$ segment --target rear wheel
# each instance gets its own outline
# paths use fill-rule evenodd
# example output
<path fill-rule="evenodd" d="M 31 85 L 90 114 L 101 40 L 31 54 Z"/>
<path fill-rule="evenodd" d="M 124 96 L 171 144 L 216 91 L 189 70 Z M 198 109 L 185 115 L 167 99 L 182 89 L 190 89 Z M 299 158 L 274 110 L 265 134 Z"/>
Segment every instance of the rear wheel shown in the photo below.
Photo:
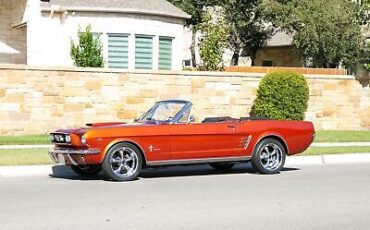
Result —
<path fill-rule="evenodd" d="M 231 170 L 232 168 L 235 164 L 236 163 L 224 162 L 222 163 L 210 163 L 209 165 L 215 169 L 217 170 L 224 171 Z"/>
<path fill-rule="evenodd" d="M 275 174 L 281 171 L 285 163 L 286 156 L 286 152 L 284 147 L 281 142 L 273 138 L 266 138 L 259 142 L 256 147 L 252 158 L 251 162 L 256 171 L 262 174 Z"/>
<path fill-rule="evenodd" d="M 85 166 L 71 166 L 71 169 L 77 174 L 83 176 L 94 176 L 100 173 L 102 169 L 101 165 L 87 165 Z"/>
<path fill-rule="evenodd" d="M 129 143 L 119 143 L 111 148 L 106 155 L 102 166 L 104 171 L 109 178 L 115 181 L 130 181 L 135 179 L 139 174 L 142 168 L 143 162 L 143 158 L 141 153 L 139 149 L 135 146 Z"/>

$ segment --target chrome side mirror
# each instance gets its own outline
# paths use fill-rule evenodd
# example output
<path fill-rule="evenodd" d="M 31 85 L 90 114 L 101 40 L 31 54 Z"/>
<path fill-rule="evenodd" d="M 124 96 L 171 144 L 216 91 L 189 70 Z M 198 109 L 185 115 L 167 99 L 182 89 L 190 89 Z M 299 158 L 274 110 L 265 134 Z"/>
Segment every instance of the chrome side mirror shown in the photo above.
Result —
<path fill-rule="evenodd" d="M 196 116 L 192 115 L 190 116 L 189 116 L 187 124 L 194 122 L 195 122 L 195 117 Z"/>

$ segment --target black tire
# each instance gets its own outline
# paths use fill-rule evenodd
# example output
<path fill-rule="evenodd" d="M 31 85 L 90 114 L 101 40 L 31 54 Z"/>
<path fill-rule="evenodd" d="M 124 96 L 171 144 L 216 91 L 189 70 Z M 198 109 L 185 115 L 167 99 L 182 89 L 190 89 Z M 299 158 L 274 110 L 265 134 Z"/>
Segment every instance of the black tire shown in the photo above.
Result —
<path fill-rule="evenodd" d="M 102 168 L 101 165 L 88 165 L 84 166 L 71 166 L 71 169 L 77 174 L 81 176 L 93 176 L 97 175 L 101 172 Z"/>
<path fill-rule="evenodd" d="M 103 162 L 102 167 L 104 172 L 111 180 L 116 181 L 130 181 L 136 179 L 140 172 L 143 166 L 143 156 L 140 150 L 135 146 L 129 143 L 119 143 L 110 148 L 107 153 Z M 127 167 L 131 169 L 132 166 L 132 170 L 126 170 Z M 117 160 L 119 163 L 112 162 Z M 124 152 L 121 157 L 121 151 Z M 132 160 L 128 160 L 128 159 L 132 157 Z M 126 171 L 126 174 L 123 173 Z"/>
<path fill-rule="evenodd" d="M 221 171 L 227 171 L 232 169 L 235 164 L 236 163 L 227 162 L 224 162 L 220 163 L 210 163 L 209 165 L 215 169 Z"/>
<path fill-rule="evenodd" d="M 279 173 L 284 166 L 286 157 L 286 151 L 283 145 L 279 140 L 272 138 L 266 138 L 259 142 L 256 147 L 254 151 L 253 156 L 251 161 L 252 165 L 257 172 L 263 174 L 274 174 Z"/>

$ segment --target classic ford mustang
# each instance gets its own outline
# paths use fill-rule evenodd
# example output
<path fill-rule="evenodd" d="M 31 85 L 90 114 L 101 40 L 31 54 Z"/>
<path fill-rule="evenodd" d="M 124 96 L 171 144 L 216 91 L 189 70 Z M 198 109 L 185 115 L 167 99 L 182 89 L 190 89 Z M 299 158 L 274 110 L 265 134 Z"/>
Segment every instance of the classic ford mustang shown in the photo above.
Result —
<path fill-rule="evenodd" d="M 96 175 L 102 170 L 111 179 L 117 181 L 127 181 L 135 179 L 139 174 L 142 168 L 149 167 L 206 163 L 218 170 L 229 170 L 238 162 L 250 161 L 257 172 L 264 174 L 272 174 L 277 173 L 283 168 L 286 156 L 300 153 L 307 149 L 314 139 L 315 133 L 312 122 L 270 120 L 265 118 L 247 118 L 213 117 L 204 119 L 201 123 L 195 123 L 191 111 L 192 103 L 184 100 L 169 100 L 158 102 L 132 124 L 118 122 L 87 124 L 87 127 L 83 128 L 65 130 L 63 129 L 50 133 L 50 141 L 56 145 L 48 153 L 54 162 L 71 166 L 76 173 L 82 175 Z"/>

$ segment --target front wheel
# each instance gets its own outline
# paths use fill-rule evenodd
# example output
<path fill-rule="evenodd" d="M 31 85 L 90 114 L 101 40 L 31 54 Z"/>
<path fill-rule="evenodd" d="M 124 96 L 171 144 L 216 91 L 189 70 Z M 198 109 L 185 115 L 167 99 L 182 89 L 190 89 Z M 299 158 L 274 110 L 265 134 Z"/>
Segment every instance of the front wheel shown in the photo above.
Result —
<path fill-rule="evenodd" d="M 94 176 L 100 173 L 102 169 L 101 165 L 87 165 L 85 166 L 71 166 L 71 169 L 77 174 L 83 176 Z"/>
<path fill-rule="evenodd" d="M 119 143 L 111 148 L 106 155 L 102 166 L 105 173 L 111 179 L 115 181 L 130 181 L 135 179 L 139 174 L 142 168 L 143 162 L 143 158 L 141 153 L 139 149 L 135 146 L 129 143 Z"/>
<path fill-rule="evenodd" d="M 284 147 L 281 142 L 273 138 L 266 138 L 259 142 L 256 147 L 252 158 L 251 162 L 255 170 L 262 174 L 275 174 L 281 171 L 285 163 L 286 156 L 286 152 Z"/>

